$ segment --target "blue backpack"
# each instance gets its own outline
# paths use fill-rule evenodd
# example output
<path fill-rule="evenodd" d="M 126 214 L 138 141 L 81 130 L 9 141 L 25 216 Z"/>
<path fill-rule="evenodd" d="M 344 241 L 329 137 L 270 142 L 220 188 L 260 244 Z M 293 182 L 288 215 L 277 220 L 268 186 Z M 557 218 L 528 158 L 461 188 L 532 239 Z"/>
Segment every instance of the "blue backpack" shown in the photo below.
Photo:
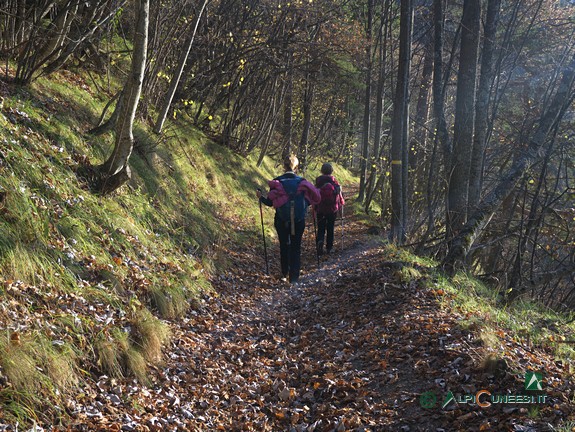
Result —
<path fill-rule="evenodd" d="M 295 233 L 295 222 L 299 222 L 305 219 L 308 204 L 302 192 L 298 193 L 297 190 L 302 179 L 301 177 L 297 176 L 296 177 L 281 179 L 280 182 L 285 191 L 288 196 L 288 201 L 276 210 L 279 217 L 287 226 L 290 225 L 292 234 L 293 236 Z"/>

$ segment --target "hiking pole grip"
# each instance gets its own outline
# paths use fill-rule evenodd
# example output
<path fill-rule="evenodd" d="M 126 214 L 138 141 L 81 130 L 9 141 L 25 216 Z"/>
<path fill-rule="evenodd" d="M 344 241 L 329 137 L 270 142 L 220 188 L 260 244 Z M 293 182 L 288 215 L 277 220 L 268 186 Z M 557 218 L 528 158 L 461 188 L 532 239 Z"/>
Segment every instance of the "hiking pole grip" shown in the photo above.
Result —
<path fill-rule="evenodd" d="M 264 247 L 264 252 L 266 267 L 266 274 L 269 275 L 269 265 L 268 261 L 267 248 L 265 236 L 265 232 L 263 218 L 262 202 L 259 199 L 259 204 L 261 223 L 262 231 L 262 235 Z M 257 190 L 261 192 L 260 188 Z"/>

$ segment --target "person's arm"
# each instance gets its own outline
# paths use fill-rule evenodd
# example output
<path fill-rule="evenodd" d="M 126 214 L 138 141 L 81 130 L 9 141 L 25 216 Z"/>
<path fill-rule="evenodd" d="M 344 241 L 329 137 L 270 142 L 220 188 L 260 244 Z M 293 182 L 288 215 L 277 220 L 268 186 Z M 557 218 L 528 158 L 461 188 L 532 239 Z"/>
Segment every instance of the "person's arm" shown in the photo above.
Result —
<path fill-rule="evenodd" d="M 273 206 L 273 202 L 269 198 L 262 196 L 261 195 L 260 200 L 264 205 L 265 205 L 269 207 Z"/>
<path fill-rule="evenodd" d="M 259 199 L 260 202 L 267 206 L 271 207 L 273 204 L 272 200 L 268 198 L 269 197 L 263 195 L 261 189 L 257 189 L 257 190 L 256 194 Z"/>
<path fill-rule="evenodd" d="M 343 196 L 343 192 L 340 184 L 334 178 L 335 190 L 335 191 L 337 198 L 340 202 L 340 205 L 345 205 L 345 201 Z"/>
<path fill-rule="evenodd" d="M 308 204 L 315 205 L 320 203 L 321 199 L 320 191 L 314 185 L 306 180 L 304 178 L 300 184 L 301 189 L 304 193 L 305 199 L 307 200 Z"/>
<path fill-rule="evenodd" d="M 335 178 L 336 177 L 332 177 L 333 179 L 332 183 L 334 187 L 335 194 L 338 195 L 342 195 L 341 185 L 339 183 Z"/>

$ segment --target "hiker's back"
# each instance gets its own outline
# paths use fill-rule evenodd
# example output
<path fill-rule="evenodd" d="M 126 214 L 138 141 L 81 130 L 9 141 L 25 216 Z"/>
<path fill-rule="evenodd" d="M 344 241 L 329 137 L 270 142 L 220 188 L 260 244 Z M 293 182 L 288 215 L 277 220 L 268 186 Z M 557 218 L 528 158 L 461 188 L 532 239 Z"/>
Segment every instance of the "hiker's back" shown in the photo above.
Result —
<path fill-rule="evenodd" d="M 326 215 L 335 213 L 340 209 L 341 201 L 339 198 L 341 191 L 340 186 L 333 176 L 329 175 L 321 175 L 316 180 L 316 187 L 320 190 L 321 200 L 317 207 L 317 213 L 319 214 Z"/>
<path fill-rule="evenodd" d="M 290 177 L 279 178 L 277 179 L 281 184 L 287 196 L 287 202 L 277 208 L 277 216 L 285 223 L 299 222 L 304 220 L 306 215 L 307 205 L 303 191 L 298 191 L 302 178 L 298 176 L 288 176 Z"/>

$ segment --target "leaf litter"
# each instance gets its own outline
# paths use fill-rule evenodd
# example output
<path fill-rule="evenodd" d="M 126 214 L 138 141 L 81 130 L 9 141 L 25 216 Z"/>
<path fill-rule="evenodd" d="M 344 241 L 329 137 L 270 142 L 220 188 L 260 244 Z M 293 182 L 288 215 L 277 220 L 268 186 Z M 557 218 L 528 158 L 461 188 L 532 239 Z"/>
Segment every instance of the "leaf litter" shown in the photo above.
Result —
<path fill-rule="evenodd" d="M 536 415 L 521 405 L 504 405 L 481 408 L 474 404 L 452 404 L 442 410 L 439 405 L 450 390 L 455 394 L 474 393 L 481 389 L 507 394 L 521 391 L 523 383 L 519 372 L 485 370 L 478 360 L 481 342 L 476 334 L 457 325 L 463 317 L 459 312 L 438 306 L 438 298 L 447 294 L 427 287 L 418 279 L 403 283 L 386 256 L 381 242 L 364 234 L 366 228 L 352 222 L 346 228 L 347 248 L 323 259 L 321 267 L 316 268 L 311 229 L 306 230 L 301 283 L 291 287 L 274 276 L 265 275 L 263 259 L 252 251 L 225 251 L 234 264 L 231 271 L 213 277 L 214 294 L 204 296 L 184 318 L 170 322 L 173 336 L 163 366 L 151 368 L 148 386 L 133 380 L 90 374 L 83 389 L 31 430 L 110 431 L 287 431 L 291 432 L 366 431 L 498 431 L 543 430 L 574 417 L 572 385 L 564 379 L 565 367 L 542 349 L 528 349 L 502 334 L 506 363 L 545 370 L 547 403 L 538 407 Z M 122 319 L 113 312 L 96 305 L 93 312 L 100 330 Z M 430 391 L 438 398 L 433 408 L 422 408 L 420 397 Z M 277 275 L 277 247 L 270 252 L 272 273 Z M 33 292 L 40 301 L 52 303 L 49 292 Z M 19 430 L 17 425 L 0 424 L 0 431 Z M 74 298 L 74 304 L 87 304 L 84 298 Z M 16 291 L 22 289 L 15 281 L 9 288 Z M 5 313 L 18 315 L 18 307 Z"/>

